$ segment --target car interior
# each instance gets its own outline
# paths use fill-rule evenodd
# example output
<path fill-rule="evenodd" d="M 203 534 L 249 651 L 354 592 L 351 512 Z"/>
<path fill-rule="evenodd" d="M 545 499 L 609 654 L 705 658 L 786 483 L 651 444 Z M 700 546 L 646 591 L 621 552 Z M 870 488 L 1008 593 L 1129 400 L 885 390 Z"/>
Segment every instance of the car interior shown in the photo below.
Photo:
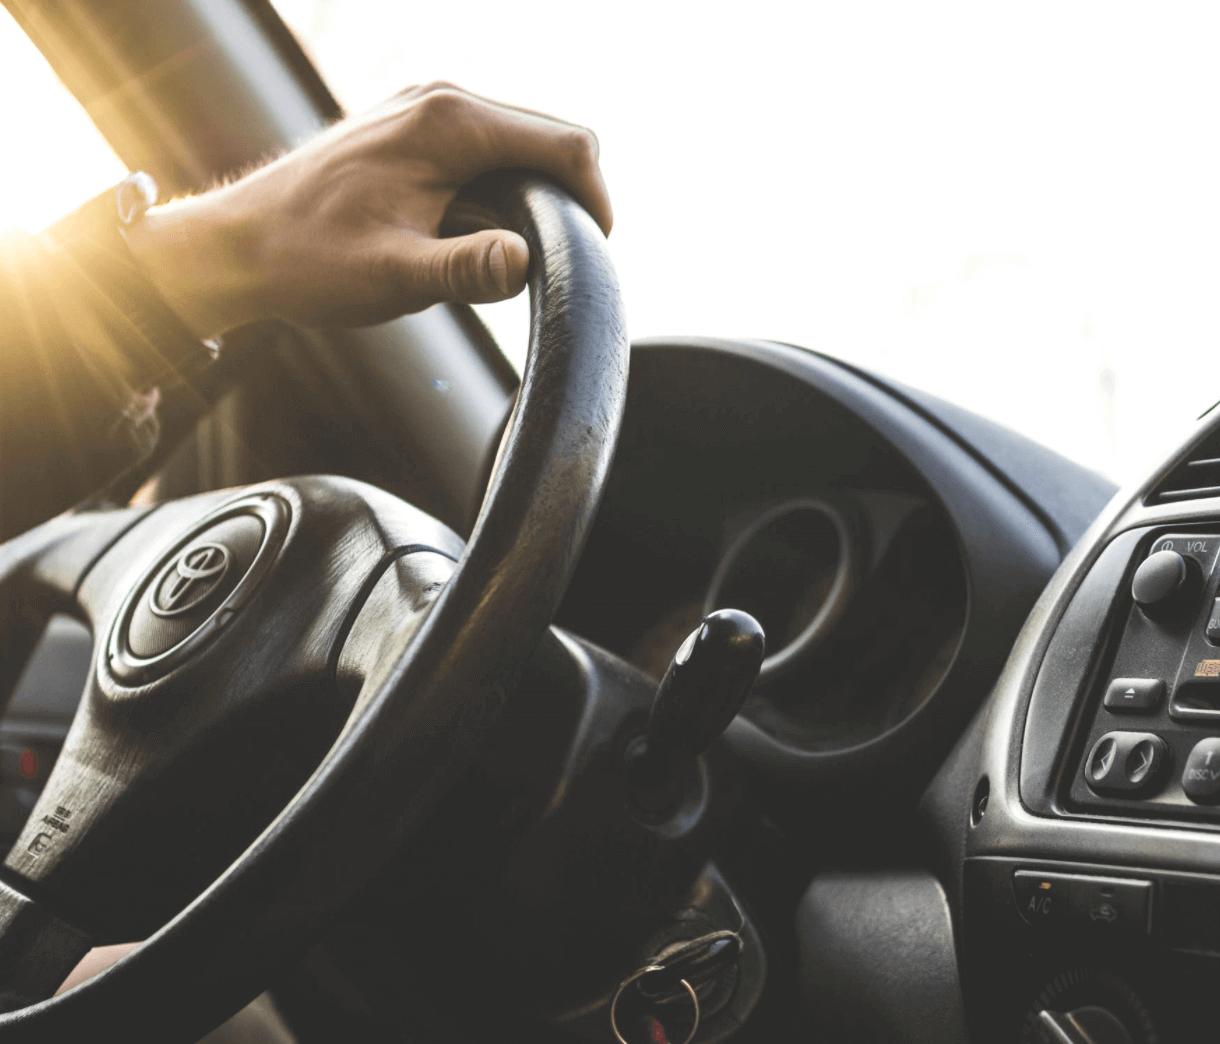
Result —
<path fill-rule="evenodd" d="M 462 193 L 443 232 L 500 224 L 531 243 L 529 355 L 520 376 L 470 307 L 444 304 L 372 329 L 308 331 L 269 322 L 228 334 L 219 363 L 189 386 L 166 393 L 158 453 L 89 502 L 0 546 L 0 832 L 8 855 L 0 872 L 0 1041 L 195 1041 L 263 994 L 300 1044 L 336 1041 L 875 1042 L 1134 1044 L 1201 1039 L 1219 1007 L 1208 987 L 1220 958 L 1220 609 L 1220 416 L 1210 414 L 1141 480 L 1125 488 L 982 416 L 834 357 L 775 341 L 689 337 L 626 339 L 624 301 L 604 236 L 562 188 L 526 171 L 485 176 Z M 3 0 L 129 169 L 150 171 L 168 192 L 192 191 L 301 139 L 342 114 L 319 72 L 266 0 Z M 91 945 L 147 942 L 85 985 L 51 996 Z"/>

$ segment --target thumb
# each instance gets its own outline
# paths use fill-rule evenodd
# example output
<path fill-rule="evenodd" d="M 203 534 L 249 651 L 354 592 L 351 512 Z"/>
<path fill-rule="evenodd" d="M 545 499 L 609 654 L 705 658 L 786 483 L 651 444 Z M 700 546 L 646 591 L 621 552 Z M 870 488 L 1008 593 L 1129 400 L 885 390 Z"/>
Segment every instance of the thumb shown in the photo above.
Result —
<path fill-rule="evenodd" d="M 529 249 L 523 238 L 513 232 L 497 229 L 446 239 L 430 239 L 423 243 L 418 271 L 421 284 L 417 289 L 423 294 L 442 300 L 466 303 L 485 303 L 503 300 L 515 296 L 524 288 L 529 261 Z"/>

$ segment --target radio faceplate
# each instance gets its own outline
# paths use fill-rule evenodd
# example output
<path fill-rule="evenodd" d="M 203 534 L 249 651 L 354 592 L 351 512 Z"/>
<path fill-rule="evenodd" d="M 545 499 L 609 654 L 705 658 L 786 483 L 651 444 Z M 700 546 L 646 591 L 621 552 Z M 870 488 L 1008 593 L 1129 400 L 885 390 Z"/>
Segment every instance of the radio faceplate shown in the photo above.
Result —
<path fill-rule="evenodd" d="M 1104 809 L 1110 812 L 1220 821 L 1220 528 L 1205 532 L 1162 531 L 1134 555 L 1132 584 L 1119 595 L 1129 601 L 1123 628 L 1108 667 L 1099 672 L 1085 706 L 1085 728 L 1064 780 L 1063 800 L 1070 810 Z"/>

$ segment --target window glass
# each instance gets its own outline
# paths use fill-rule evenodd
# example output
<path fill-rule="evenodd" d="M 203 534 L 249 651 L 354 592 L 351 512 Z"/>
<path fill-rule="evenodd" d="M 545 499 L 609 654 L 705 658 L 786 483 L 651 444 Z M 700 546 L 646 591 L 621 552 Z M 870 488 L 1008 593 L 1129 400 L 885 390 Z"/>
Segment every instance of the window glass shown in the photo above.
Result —
<path fill-rule="evenodd" d="M 15 227 L 34 233 L 123 177 L 128 172 L 80 106 L 5 9 L 0 7 L 0 121 L 3 127 L 3 148 L 0 152 L 0 229 Z"/>
<path fill-rule="evenodd" d="M 538 0 L 527 6 L 471 0 L 458 6 L 351 0 L 278 0 L 279 8 L 350 112 L 412 83 L 445 78 L 483 94 L 553 113 L 596 129 L 617 218 L 611 241 L 634 336 L 686 333 L 775 338 L 836 355 L 959 402 L 1120 480 L 1133 477 L 1220 394 L 1220 8 L 1210 4 L 896 2 L 824 3 L 624 0 L 598 5 Z M 502 344 L 519 358 L 525 339 L 523 312 L 502 315 L 486 313 Z"/>

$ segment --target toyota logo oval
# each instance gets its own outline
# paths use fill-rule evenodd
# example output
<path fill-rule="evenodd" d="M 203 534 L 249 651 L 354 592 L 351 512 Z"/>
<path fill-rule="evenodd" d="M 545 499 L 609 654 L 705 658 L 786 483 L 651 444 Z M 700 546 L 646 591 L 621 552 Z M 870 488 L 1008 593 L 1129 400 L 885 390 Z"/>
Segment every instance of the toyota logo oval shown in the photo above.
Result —
<path fill-rule="evenodd" d="M 204 601 L 221 583 L 231 563 L 231 554 L 223 544 L 207 543 L 194 546 L 185 551 L 162 576 L 150 596 L 150 608 L 157 616 L 170 617 L 186 613 Z"/>

